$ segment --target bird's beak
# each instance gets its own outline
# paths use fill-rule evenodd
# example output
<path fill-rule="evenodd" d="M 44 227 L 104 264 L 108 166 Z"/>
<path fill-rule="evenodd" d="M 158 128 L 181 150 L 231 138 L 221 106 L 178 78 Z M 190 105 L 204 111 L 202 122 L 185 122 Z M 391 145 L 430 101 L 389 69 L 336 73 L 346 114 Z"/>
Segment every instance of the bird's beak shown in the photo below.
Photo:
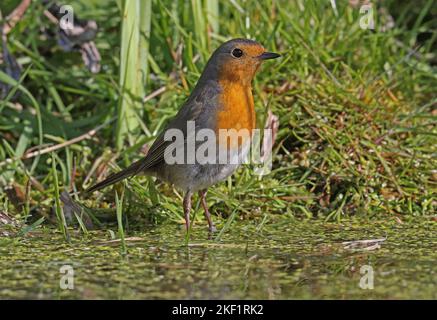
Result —
<path fill-rule="evenodd" d="M 270 52 L 265 52 L 258 56 L 258 58 L 262 60 L 274 59 L 280 57 L 281 55 L 276 53 Z"/>

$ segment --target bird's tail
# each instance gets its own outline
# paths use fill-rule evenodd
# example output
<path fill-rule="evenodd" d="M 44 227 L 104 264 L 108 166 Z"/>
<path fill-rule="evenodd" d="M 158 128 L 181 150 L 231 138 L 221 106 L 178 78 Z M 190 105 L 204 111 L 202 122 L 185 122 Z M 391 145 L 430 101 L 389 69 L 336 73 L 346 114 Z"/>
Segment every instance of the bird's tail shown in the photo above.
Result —
<path fill-rule="evenodd" d="M 124 179 L 132 176 L 136 174 L 140 171 L 142 166 L 144 162 L 144 158 L 139 160 L 133 163 L 127 168 L 119 172 L 113 174 L 108 177 L 104 180 L 92 186 L 85 191 L 86 193 L 90 193 L 103 188 L 107 186 L 111 185 Z"/>

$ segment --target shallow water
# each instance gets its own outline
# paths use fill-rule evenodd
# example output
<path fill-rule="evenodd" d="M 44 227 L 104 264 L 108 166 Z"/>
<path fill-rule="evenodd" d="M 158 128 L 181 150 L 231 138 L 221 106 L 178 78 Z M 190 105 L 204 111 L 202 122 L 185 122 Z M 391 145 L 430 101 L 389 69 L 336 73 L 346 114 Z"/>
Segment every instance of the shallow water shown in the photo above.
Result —
<path fill-rule="evenodd" d="M 109 232 L 93 232 L 86 236 L 72 234 L 71 244 L 66 243 L 59 234 L 52 229 L 42 229 L 22 239 L 0 238 L 0 298 L 78 299 L 212 299 L 305 299 L 328 298 L 351 299 L 394 298 L 437 299 L 436 251 L 437 247 L 436 223 L 426 218 L 415 218 L 401 224 L 392 219 L 388 221 L 344 220 L 340 223 L 328 223 L 318 220 L 305 221 L 276 218 L 271 222 L 261 225 L 254 221 L 236 222 L 219 240 L 209 240 L 205 225 L 195 225 L 188 246 L 184 241 L 184 229 L 174 224 L 146 227 L 144 231 L 127 234 L 127 255 L 122 255 L 120 242 L 110 240 Z M 60 269 L 64 265 L 72 265 L 74 289 L 60 289 L 60 282 L 68 283 Z M 386 238 L 379 246 L 372 243 L 349 249 L 343 241 L 349 241 Z M 373 269 L 373 289 L 361 289 L 360 283 L 371 287 L 370 269 Z"/>

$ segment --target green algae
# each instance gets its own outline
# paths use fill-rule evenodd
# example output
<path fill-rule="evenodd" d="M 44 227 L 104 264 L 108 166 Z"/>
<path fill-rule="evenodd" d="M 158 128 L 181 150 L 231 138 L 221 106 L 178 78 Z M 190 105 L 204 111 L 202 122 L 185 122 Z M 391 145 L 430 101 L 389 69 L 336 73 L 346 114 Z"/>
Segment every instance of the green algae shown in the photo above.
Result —
<path fill-rule="evenodd" d="M 437 242 L 435 234 L 436 222 L 422 218 L 409 218 L 401 224 L 394 220 L 384 221 L 356 219 L 344 220 L 340 223 L 325 223 L 319 220 L 295 220 L 279 217 L 259 227 L 256 221 L 235 222 L 219 241 L 211 240 L 203 225 L 194 225 L 189 244 L 185 245 L 183 228 L 173 224 L 146 227 L 141 231 L 132 232 L 126 235 L 127 255 L 121 254 L 121 243 L 117 240 L 111 240 L 108 232 L 92 231 L 88 235 L 72 234 L 70 243 L 65 242 L 58 231 L 48 228 L 42 228 L 23 238 L 0 238 L 0 298 L 5 299 L 202 299 L 329 299 L 333 298 L 344 299 L 435 299 L 437 279 L 435 268 Z M 74 271 L 74 290 L 61 289 L 59 283 L 64 274 L 59 271 L 62 265 L 71 265 Z M 360 288 L 361 266 L 373 267 L 374 281 L 373 289 Z M 385 239 L 377 247 L 365 246 L 348 249 L 344 242 L 367 239 Z"/>

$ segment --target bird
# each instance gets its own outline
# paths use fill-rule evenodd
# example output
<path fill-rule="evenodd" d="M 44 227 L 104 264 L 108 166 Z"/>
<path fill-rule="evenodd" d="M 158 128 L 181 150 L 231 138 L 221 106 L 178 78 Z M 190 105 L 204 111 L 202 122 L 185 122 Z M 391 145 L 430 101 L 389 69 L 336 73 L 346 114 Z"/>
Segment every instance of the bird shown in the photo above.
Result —
<path fill-rule="evenodd" d="M 262 63 L 266 60 L 278 58 L 280 54 L 267 51 L 260 43 L 250 39 L 238 38 L 223 43 L 213 52 L 194 88 L 175 116 L 158 136 L 145 156 L 122 171 L 113 174 L 85 191 L 89 193 L 106 187 L 124 179 L 141 174 L 149 175 L 173 185 L 184 192 L 183 207 L 186 231 L 190 229 L 190 215 L 192 198 L 195 193 L 199 195 L 210 232 L 215 232 L 216 228 L 209 211 L 206 200 L 206 194 L 208 188 L 232 175 L 247 155 L 256 125 L 256 117 L 252 87 L 252 82 Z M 197 140 L 197 135 L 201 132 L 213 133 L 208 140 L 210 149 L 205 153 L 208 161 L 201 161 L 197 159 L 202 143 Z M 250 134 L 238 136 L 237 142 L 227 135 L 220 136 L 222 132 L 234 130 L 246 130 Z M 169 138 L 169 132 L 180 133 L 180 135 L 175 135 Z M 226 155 L 219 159 L 222 151 Z M 178 163 L 176 154 L 181 155 Z"/>

